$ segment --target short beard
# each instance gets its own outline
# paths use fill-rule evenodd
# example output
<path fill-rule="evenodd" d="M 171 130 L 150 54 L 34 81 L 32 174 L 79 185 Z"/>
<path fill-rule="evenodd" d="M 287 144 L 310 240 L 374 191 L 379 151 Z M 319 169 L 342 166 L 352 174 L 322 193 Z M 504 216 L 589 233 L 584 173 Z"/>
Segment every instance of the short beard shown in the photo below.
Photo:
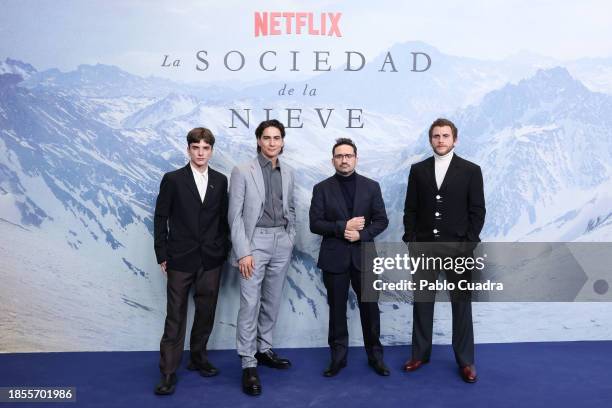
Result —
<path fill-rule="evenodd" d="M 343 176 L 349 176 L 355 171 L 354 167 L 352 170 L 348 171 L 336 170 L 338 174 L 342 175 Z"/>
<path fill-rule="evenodd" d="M 435 153 L 439 155 L 439 156 L 443 156 L 451 152 L 454 148 L 454 146 L 451 146 L 447 151 L 443 153 L 439 153 L 436 149 L 436 148 L 433 149 Z"/>

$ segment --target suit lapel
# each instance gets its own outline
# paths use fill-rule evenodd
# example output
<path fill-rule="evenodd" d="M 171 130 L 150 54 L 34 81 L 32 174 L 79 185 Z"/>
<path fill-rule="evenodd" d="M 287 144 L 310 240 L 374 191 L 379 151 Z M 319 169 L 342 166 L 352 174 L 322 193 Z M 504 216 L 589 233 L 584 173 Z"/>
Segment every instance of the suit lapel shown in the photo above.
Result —
<path fill-rule="evenodd" d="M 448 184 L 451 183 L 452 179 L 458 173 L 459 163 L 458 156 L 454 153 L 446 173 L 444 179 L 440 188 L 440 192 L 441 191 L 445 190 Z"/>
<path fill-rule="evenodd" d="M 203 201 L 202 206 L 206 206 L 209 201 L 210 201 L 211 197 L 214 193 L 215 184 L 216 180 L 216 175 L 214 174 L 214 170 L 212 170 L 209 165 L 208 172 L 208 177 L 206 189 L 206 194 Z"/>
<path fill-rule="evenodd" d="M 349 218 L 348 210 L 341 188 L 339 181 L 333 175 L 331 178 L 331 184 L 333 192 L 333 196 L 336 200 L 345 217 L 345 218 Z"/>
<path fill-rule="evenodd" d="M 435 175 L 435 160 L 433 156 L 429 158 L 428 157 L 426 166 L 428 182 L 433 189 L 433 191 L 437 192 L 439 191 L 437 185 Z"/>
<path fill-rule="evenodd" d="M 197 203 L 201 203 L 201 199 L 199 194 L 197 188 L 194 177 L 193 172 L 189 163 L 185 166 L 184 175 L 184 180 L 188 187 L 192 192 L 194 196 L 194 198 L 199 202 Z"/>
<path fill-rule="evenodd" d="M 358 210 L 358 205 L 359 201 L 358 198 L 364 186 L 363 185 L 363 181 L 362 177 L 358 174 L 355 174 L 356 178 L 355 183 L 355 189 L 353 207 L 353 214 L 350 214 L 350 217 L 353 217 L 354 214 L 361 214 Z"/>
<path fill-rule="evenodd" d="M 260 196 L 261 202 L 264 203 L 265 201 L 265 186 L 263 178 L 263 174 L 257 156 L 251 164 L 251 174 L 255 183 L 257 189 Z"/>
<path fill-rule="evenodd" d="M 285 213 L 288 213 L 289 190 L 289 177 L 290 177 L 287 167 L 281 165 L 280 168 L 281 173 L 282 193 L 282 197 L 283 209 Z M 278 160 L 276 164 L 279 164 Z"/>

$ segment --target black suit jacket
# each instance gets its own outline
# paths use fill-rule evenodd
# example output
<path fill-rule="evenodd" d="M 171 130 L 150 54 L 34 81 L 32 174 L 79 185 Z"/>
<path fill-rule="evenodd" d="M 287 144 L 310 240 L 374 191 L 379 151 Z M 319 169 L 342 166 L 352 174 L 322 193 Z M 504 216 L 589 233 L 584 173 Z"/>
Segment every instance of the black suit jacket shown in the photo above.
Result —
<path fill-rule="evenodd" d="M 479 235 L 484 224 L 485 214 L 485 201 L 483 189 L 483 180 L 480 167 L 454 154 L 440 189 L 437 188 L 435 177 L 434 160 L 433 156 L 421 162 L 412 165 L 410 171 L 405 202 L 403 222 L 405 230 L 403 241 L 408 242 L 469 242 L 476 243 L 480 241 Z"/>
<path fill-rule="evenodd" d="M 334 273 L 347 273 L 351 262 L 357 269 L 361 271 L 361 242 L 370 242 L 388 227 L 388 220 L 380 187 L 377 182 L 356 173 L 356 184 L 353 214 L 349 214 L 339 182 L 332 176 L 314 186 L 309 215 L 311 232 L 323 236 L 320 248 L 319 257 L 317 266 L 325 272 Z M 360 241 L 351 243 L 343 237 L 347 221 L 356 216 L 365 216 L 365 227 L 360 233 Z"/>
<path fill-rule="evenodd" d="M 158 264 L 166 260 L 168 269 L 194 273 L 201 265 L 207 271 L 224 263 L 229 249 L 229 227 L 227 218 L 228 204 L 228 182 L 226 176 L 208 167 L 208 183 L 204 203 L 201 202 L 190 165 L 165 174 L 162 179 L 156 203 L 154 219 L 154 246 Z"/>

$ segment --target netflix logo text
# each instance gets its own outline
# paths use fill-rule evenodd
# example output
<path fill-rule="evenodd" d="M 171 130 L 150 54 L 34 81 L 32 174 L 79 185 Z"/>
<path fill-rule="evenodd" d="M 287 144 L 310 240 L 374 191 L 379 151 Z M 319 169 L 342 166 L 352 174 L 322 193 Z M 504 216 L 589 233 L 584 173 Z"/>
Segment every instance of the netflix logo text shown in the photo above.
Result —
<path fill-rule="evenodd" d="M 339 23 L 342 13 L 336 12 L 324 12 L 316 14 L 311 12 L 254 12 L 254 33 L 255 37 L 272 35 L 276 36 L 281 35 L 299 35 L 330 36 L 342 37 Z"/>

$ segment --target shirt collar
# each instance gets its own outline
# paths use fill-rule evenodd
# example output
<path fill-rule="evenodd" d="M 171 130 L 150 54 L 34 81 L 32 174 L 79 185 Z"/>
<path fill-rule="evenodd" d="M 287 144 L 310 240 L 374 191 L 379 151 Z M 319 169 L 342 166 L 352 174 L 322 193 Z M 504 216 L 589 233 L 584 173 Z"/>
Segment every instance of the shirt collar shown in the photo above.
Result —
<path fill-rule="evenodd" d="M 337 172 L 336 172 L 334 176 L 339 180 L 342 181 L 350 182 L 356 179 L 356 170 L 355 170 L 349 175 L 344 175 Z"/>
<path fill-rule="evenodd" d="M 190 166 L 193 174 L 196 175 L 200 175 L 204 177 L 204 178 L 208 178 L 208 167 L 207 165 L 203 173 L 199 171 L 190 163 Z"/>
<path fill-rule="evenodd" d="M 259 153 L 257 157 L 260 165 L 263 168 L 267 166 L 269 164 L 272 169 L 272 161 L 264 156 L 263 154 Z M 277 158 L 276 168 L 279 168 L 280 170 L 280 160 Z"/>
<path fill-rule="evenodd" d="M 454 154 L 454 148 L 444 155 L 438 155 L 434 150 L 434 157 L 436 161 L 450 161 L 452 158 Z"/>

